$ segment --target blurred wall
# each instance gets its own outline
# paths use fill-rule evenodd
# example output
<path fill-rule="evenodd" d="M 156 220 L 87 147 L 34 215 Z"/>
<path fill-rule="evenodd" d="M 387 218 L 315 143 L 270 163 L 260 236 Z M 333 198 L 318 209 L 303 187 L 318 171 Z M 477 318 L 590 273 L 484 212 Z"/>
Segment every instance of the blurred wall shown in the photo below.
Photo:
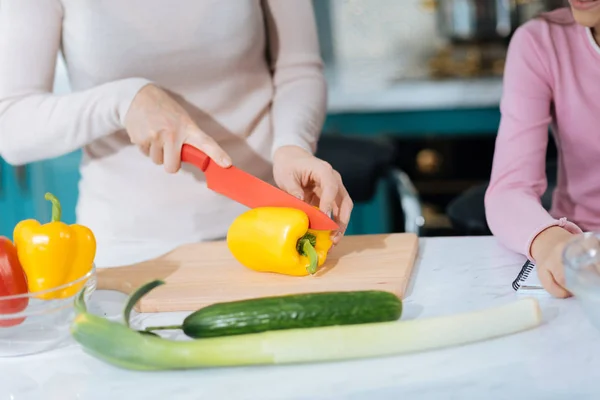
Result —
<path fill-rule="evenodd" d="M 434 12 L 427 9 L 424 4 L 424 0 L 329 0 L 331 4 L 333 43 L 336 59 L 387 58 L 404 58 L 408 56 L 423 57 L 432 53 L 435 48 L 443 42 L 437 37 Z"/>
<path fill-rule="evenodd" d="M 324 61 L 329 65 L 348 66 L 354 69 L 362 70 L 365 64 L 370 64 L 369 72 L 365 68 L 365 73 L 371 73 L 373 66 L 387 64 L 384 68 L 393 69 L 395 76 L 408 78 L 422 77 L 428 60 L 445 41 L 438 37 L 436 29 L 435 11 L 425 5 L 425 0 L 313 0 L 314 4 Z"/>

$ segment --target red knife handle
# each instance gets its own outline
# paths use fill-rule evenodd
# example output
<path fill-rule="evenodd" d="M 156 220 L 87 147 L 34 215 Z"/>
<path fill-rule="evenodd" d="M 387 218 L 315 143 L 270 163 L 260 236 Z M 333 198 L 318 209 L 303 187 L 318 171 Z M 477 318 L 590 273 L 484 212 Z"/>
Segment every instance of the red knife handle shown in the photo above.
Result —
<path fill-rule="evenodd" d="M 205 172 L 209 165 L 210 159 L 207 155 L 200 150 L 188 144 L 184 144 L 182 147 L 181 157 L 181 161 L 192 164 L 198 168 L 202 171 Z"/>

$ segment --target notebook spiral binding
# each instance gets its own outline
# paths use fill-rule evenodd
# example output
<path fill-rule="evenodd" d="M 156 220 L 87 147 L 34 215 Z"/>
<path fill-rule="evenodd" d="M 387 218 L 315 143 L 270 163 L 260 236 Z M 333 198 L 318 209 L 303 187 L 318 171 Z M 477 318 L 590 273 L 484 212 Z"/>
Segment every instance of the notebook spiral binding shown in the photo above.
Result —
<path fill-rule="evenodd" d="M 526 281 L 529 276 L 529 275 L 533 270 L 535 265 L 528 260 L 527 260 L 523 266 L 522 266 L 521 270 L 515 280 L 513 281 L 512 286 L 515 291 L 518 291 L 520 287 L 522 282 Z"/>

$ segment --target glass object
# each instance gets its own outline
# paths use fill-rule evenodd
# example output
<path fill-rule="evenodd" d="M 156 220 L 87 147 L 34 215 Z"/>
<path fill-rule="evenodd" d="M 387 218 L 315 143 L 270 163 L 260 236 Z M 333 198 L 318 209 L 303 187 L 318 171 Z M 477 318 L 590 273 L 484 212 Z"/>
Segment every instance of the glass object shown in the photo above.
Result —
<path fill-rule="evenodd" d="M 563 252 L 563 261 L 565 268 L 565 277 L 567 289 L 571 292 L 580 303 L 584 311 L 592 323 L 600 330 L 600 233 L 593 232 L 578 235 L 567 244 Z"/>
<path fill-rule="evenodd" d="M 18 313 L 0 314 L 0 357 L 13 357 L 34 354 L 54 349 L 64 344 L 70 337 L 70 325 L 75 316 L 74 301 L 82 289 L 87 302 L 96 287 L 96 271 L 94 266 L 86 275 L 73 282 L 45 291 L 9 296 L 0 296 L 0 310 L 14 309 L 15 304 L 27 304 L 26 308 Z M 70 292 L 75 293 L 65 298 L 57 298 L 54 295 L 74 287 Z"/>

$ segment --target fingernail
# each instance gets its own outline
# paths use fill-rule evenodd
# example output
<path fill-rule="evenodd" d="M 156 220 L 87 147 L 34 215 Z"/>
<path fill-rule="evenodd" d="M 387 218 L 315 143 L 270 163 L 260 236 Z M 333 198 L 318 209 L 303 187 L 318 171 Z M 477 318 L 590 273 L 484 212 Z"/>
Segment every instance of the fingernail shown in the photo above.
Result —
<path fill-rule="evenodd" d="M 303 200 L 303 194 L 297 192 L 293 194 L 293 196 L 301 200 Z"/>
<path fill-rule="evenodd" d="M 231 160 L 227 158 L 221 158 L 221 165 L 224 167 L 228 167 L 232 165 Z"/>

